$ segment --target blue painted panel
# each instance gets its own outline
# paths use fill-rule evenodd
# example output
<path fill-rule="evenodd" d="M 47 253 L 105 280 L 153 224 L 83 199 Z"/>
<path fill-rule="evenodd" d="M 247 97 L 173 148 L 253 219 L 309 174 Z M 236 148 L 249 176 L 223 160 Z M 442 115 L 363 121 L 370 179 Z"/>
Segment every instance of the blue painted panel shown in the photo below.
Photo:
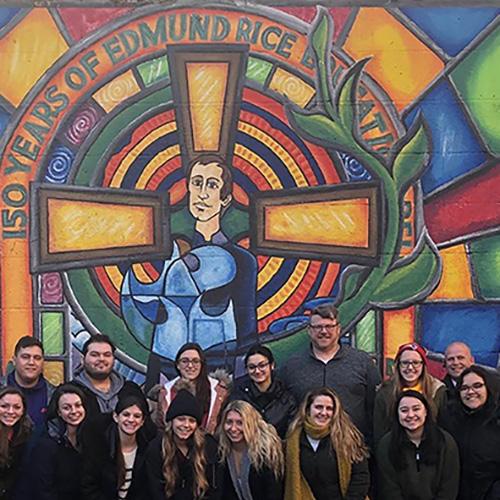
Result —
<path fill-rule="evenodd" d="M 6 25 L 21 9 L 19 8 L 11 8 L 3 7 L 1 8 L 0 9 L 0 28 Z"/>
<path fill-rule="evenodd" d="M 7 126 L 8 122 L 10 118 L 10 114 L 1 108 L 0 109 L 0 137 Z"/>
<path fill-rule="evenodd" d="M 498 360 L 498 353 L 500 349 L 500 305 L 458 304 L 433 304 L 421 306 L 420 311 L 422 336 L 421 341 L 426 348 L 435 352 L 443 353 L 447 345 L 454 341 L 463 341 L 471 347 L 474 357 L 478 363 L 496 367 Z"/>
<path fill-rule="evenodd" d="M 469 8 L 465 7 L 447 8 L 442 7 L 430 8 L 425 8 L 412 7 L 400 9 L 417 25 L 439 46 L 450 56 L 455 56 L 475 38 L 499 13 L 500 9 L 496 8 Z"/>
<path fill-rule="evenodd" d="M 424 194 L 429 194 L 441 186 L 446 184 L 480 166 L 487 158 L 484 148 L 467 120 L 466 116 L 458 101 L 458 96 L 451 87 L 447 79 L 443 79 L 413 107 L 405 117 L 407 127 L 412 123 L 418 111 L 422 112 L 432 134 L 432 151 L 430 164 L 422 178 L 422 183 Z"/>

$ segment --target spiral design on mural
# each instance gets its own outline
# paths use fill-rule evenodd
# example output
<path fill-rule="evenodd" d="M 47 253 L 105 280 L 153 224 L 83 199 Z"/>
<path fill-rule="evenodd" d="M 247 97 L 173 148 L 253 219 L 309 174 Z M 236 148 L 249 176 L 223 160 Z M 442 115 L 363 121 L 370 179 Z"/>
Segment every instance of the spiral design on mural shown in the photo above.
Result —
<path fill-rule="evenodd" d="M 308 102 L 311 96 L 310 90 L 309 86 L 305 85 L 301 80 L 294 76 L 287 77 L 283 77 L 281 81 L 281 90 L 288 98 L 294 102 L 304 104 Z"/>
<path fill-rule="evenodd" d="M 345 170 L 348 176 L 350 181 L 363 181 L 372 179 L 370 173 L 366 170 L 364 166 L 359 163 L 356 159 L 344 153 L 338 153 L 341 159 Z"/>
<path fill-rule="evenodd" d="M 41 279 L 41 300 L 43 304 L 61 304 L 63 301 L 63 286 L 61 278 L 59 273 L 54 272 L 52 273 L 48 273 L 42 274 Z"/>
<path fill-rule="evenodd" d="M 64 146 L 60 146 L 55 149 L 47 169 L 46 179 L 48 182 L 59 183 L 64 183 L 66 180 L 74 159 L 74 153 L 68 148 Z"/>
<path fill-rule="evenodd" d="M 89 105 L 77 113 L 77 114 L 68 129 L 65 135 L 68 141 L 75 145 L 81 145 L 97 123 L 99 118 L 97 110 Z"/>
<path fill-rule="evenodd" d="M 100 99 L 105 102 L 109 105 L 115 105 L 121 102 L 129 96 L 134 93 L 135 88 L 132 80 L 123 78 L 119 79 L 115 79 L 103 89 L 100 95 Z"/>

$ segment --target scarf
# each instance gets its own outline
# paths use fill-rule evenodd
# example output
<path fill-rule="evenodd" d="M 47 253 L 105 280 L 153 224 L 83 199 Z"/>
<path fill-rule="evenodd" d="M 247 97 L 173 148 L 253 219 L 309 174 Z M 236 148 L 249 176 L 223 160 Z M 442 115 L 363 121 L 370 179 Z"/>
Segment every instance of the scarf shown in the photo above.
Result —
<path fill-rule="evenodd" d="M 285 491 L 284 500 L 316 500 L 309 485 L 304 477 L 300 468 L 300 436 L 303 429 L 312 439 L 322 439 L 328 436 L 330 432 L 330 427 L 319 427 L 314 424 L 306 417 L 303 428 L 299 427 L 294 430 L 287 440 L 286 445 L 286 460 Z M 337 463 L 339 479 L 339 483 L 342 496 L 346 495 L 350 481 L 351 475 L 351 464 L 344 460 L 341 460 L 337 454 Z"/>
<path fill-rule="evenodd" d="M 250 462 L 247 450 L 243 455 L 239 477 L 236 469 L 236 465 L 232 454 L 231 453 L 227 459 L 227 463 L 229 471 L 234 488 L 239 500 L 253 500 L 249 484 Z"/>

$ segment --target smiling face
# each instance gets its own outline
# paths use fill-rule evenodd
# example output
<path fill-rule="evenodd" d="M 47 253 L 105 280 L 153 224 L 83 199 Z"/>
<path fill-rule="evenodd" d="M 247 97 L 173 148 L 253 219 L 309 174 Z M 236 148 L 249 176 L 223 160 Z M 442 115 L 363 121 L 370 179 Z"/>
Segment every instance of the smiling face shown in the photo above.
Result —
<path fill-rule="evenodd" d="M 462 403 L 468 408 L 472 410 L 476 410 L 482 407 L 487 402 L 488 394 L 484 379 L 476 373 L 471 372 L 464 376 L 462 382 L 459 392 Z"/>
<path fill-rule="evenodd" d="M 398 417 L 400 425 L 406 430 L 410 432 L 418 432 L 424 426 L 427 415 L 427 411 L 423 403 L 419 399 L 409 396 L 401 398 L 398 407 Z"/>
<path fill-rule="evenodd" d="M 103 380 L 110 376 L 113 369 L 114 361 L 114 355 L 112 347 L 108 343 L 102 342 L 93 342 L 88 346 L 88 350 L 83 359 L 84 369 L 89 376 L 97 380 Z"/>
<path fill-rule="evenodd" d="M 222 167 L 218 163 L 214 162 L 205 164 L 198 162 L 192 168 L 188 182 L 189 204 L 189 210 L 195 219 L 204 222 L 209 220 L 219 215 L 223 209 L 229 204 L 232 198 L 230 194 L 223 199 L 221 197 L 221 191 L 224 184 Z"/>
<path fill-rule="evenodd" d="M 177 367 L 179 371 L 182 378 L 188 380 L 192 381 L 197 379 L 200 374 L 202 366 L 202 363 L 200 355 L 197 350 L 193 349 L 188 349 L 182 353 L 177 363 Z"/>
<path fill-rule="evenodd" d="M 247 372 L 250 378 L 254 383 L 258 385 L 265 384 L 271 381 L 272 371 L 274 368 L 274 363 L 270 363 L 267 357 L 260 354 L 254 354 L 249 356 L 246 364 Z"/>
<path fill-rule="evenodd" d="M 118 414 L 114 413 L 113 417 L 118 426 L 119 430 L 123 433 L 127 435 L 135 435 L 144 424 L 144 416 L 141 409 L 136 405 L 132 405 L 132 406 L 125 408 Z"/>
<path fill-rule="evenodd" d="M 402 353 L 398 361 L 398 368 L 401 377 L 407 387 L 414 387 L 418 383 L 423 371 L 423 361 L 419 353 L 415 351 L 407 350 Z"/>
<path fill-rule="evenodd" d="M 17 354 L 13 358 L 13 362 L 15 369 L 16 378 L 21 385 L 30 385 L 37 382 L 42 372 L 44 357 L 41 348 L 37 346 L 28 346 L 30 347 L 21 348 Z"/>
<path fill-rule="evenodd" d="M 308 327 L 309 335 L 314 348 L 320 351 L 328 352 L 334 348 L 339 342 L 341 330 L 338 320 L 334 318 L 324 318 L 318 314 L 313 314 L 310 319 L 310 323 Z"/>
<path fill-rule="evenodd" d="M 228 438 L 232 444 L 236 444 L 241 443 L 245 440 L 243 426 L 243 420 L 241 415 L 237 411 L 231 410 L 227 413 L 224 423 L 223 428 Z"/>
<path fill-rule="evenodd" d="M 453 343 L 448 346 L 445 353 L 445 366 L 449 375 L 453 379 L 458 379 L 464 370 L 474 364 L 474 359 L 467 345 L 457 342 L 458 343 Z"/>
<path fill-rule="evenodd" d="M 324 395 L 319 395 L 314 398 L 309 409 L 309 416 L 312 422 L 316 425 L 320 427 L 326 427 L 331 423 L 333 415 L 334 409 L 334 402 L 331 397 Z"/>
<path fill-rule="evenodd" d="M 172 420 L 172 430 L 175 438 L 180 441 L 185 441 L 189 439 L 193 434 L 196 430 L 198 426 L 196 419 L 191 416 L 184 415 L 176 417 Z"/>
<path fill-rule="evenodd" d="M 81 424 L 85 417 L 86 413 L 83 403 L 79 395 L 74 393 L 65 393 L 59 398 L 57 411 L 62 420 L 68 425 L 76 427 Z"/>
<path fill-rule="evenodd" d="M 23 415 L 24 410 L 24 406 L 22 398 L 17 394 L 5 394 L 0 400 L 0 422 L 7 427 L 12 427 L 20 420 Z"/>

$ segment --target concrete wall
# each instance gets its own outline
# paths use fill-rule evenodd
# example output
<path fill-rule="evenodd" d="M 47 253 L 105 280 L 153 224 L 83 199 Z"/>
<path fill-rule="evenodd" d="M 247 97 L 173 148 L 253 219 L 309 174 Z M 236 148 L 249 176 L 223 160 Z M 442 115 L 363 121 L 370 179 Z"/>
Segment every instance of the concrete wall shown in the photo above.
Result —
<path fill-rule="evenodd" d="M 500 349 L 500 223 L 498 87 L 497 69 L 500 62 L 498 7 L 490 6 L 434 7 L 425 2 L 356 2 L 312 4 L 230 2 L 202 9 L 181 3 L 89 2 L 77 7 L 61 2 L 35 8 L 15 2 L 0 8 L 0 50 L 2 65 L 0 92 L 2 238 L 0 242 L 2 365 L 6 370 L 16 340 L 25 333 L 41 337 L 46 347 L 48 378 L 59 382 L 78 365 L 81 345 L 91 332 L 109 333 L 119 346 L 120 371 L 139 381 L 156 376 L 160 364 L 168 374 L 177 348 L 187 339 L 201 341 L 214 363 L 238 367 L 240 353 L 258 338 L 269 343 L 281 361 L 306 342 L 303 325 L 307 308 L 333 299 L 338 304 L 347 341 L 373 354 L 387 373 L 398 344 L 416 339 L 439 358 L 448 342 L 460 339 L 470 344 L 478 361 L 496 368 Z M 212 153 L 222 156 L 232 172 L 232 195 L 222 192 L 222 169 L 216 165 L 187 177 L 190 163 L 213 163 Z"/>

